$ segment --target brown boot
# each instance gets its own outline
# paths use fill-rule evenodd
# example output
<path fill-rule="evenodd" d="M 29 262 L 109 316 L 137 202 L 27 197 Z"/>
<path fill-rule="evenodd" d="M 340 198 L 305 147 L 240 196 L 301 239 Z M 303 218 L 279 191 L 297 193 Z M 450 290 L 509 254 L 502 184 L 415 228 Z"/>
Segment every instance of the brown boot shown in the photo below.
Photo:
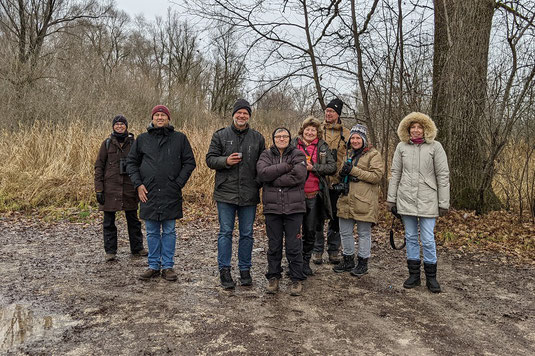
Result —
<path fill-rule="evenodd" d="M 149 268 L 147 268 L 139 277 L 139 279 L 144 280 L 150 280 L 151 278 L 155 278 L 160 276 L 160 271 Z"/>
<path fill-rule="evenodd" d="M 313 263 L 319 265 L 323 263 L 322 254 L 321 252 L 313 252 L 312 254 L 312 258 L 311 258 Z"/>
<path fill-rule="evenodd" d="M 303 288 L 302 281 L 293 281 L 291 286 L 290 293 L 291 296 L 300 296 Z"/>
<path fill-rule="evenodd" d="M 162 272 L 162 276 L 165 280 L 170 281 L 176 281 L 178 278 L 177 274 L 176 274 L 172 268 L 167 268 L 169 269 L 163 269 Z"/>
<path fill-rule="evenodd" d="M 135 257 L 141 257 L 148 256 L 148 251 L 144 248 L 134 253 L 131 254 Z"/>
<path fill-rule="evenodd" d="M 279 279 L 275 277 L 273 277 L 269 279 L 268 287 L 267 285 L 266 292 L 269 294 L 276 294 L 279 289 Z"/>

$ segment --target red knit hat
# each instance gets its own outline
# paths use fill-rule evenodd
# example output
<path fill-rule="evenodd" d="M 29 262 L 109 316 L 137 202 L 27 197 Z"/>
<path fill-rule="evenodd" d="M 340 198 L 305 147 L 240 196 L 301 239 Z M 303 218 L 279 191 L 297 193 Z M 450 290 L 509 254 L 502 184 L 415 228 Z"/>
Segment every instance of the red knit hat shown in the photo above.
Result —
<path fill-rule="evenodd" d="M 157 105 L 152 109 L 151 118 L 151 120 L 155 113 L 160 112 L 164 113 L 168 116 L 169 120 L 171 119 L 169 109 L 164 105 Z"/>

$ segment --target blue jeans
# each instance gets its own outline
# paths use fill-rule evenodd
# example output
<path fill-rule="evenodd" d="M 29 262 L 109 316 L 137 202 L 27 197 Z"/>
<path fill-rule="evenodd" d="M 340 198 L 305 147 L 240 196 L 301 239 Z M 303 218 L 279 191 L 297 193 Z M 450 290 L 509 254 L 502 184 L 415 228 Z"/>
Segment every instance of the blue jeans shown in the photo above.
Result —
<path fill-rule="evenodd" d="M 145 220 L 147 242 L 148 248 L 148 260 L 149 268 L 156 270 L 173 268 L 174 264 L 174 258 L 176 241 L 175 220 L 171 220 L 158 221 L 154 220 Z"/>
<path fill-rule="evenodd" d="M 402 217 L 405 229 L 406 246 L 407 260 L 420 260 L 420 247 L 418 237 L 420 234 L 420 239 L 422 246 L 424 263 L 434 264 L 437 262 L 436 247 L 434 236 L 435 218 L 428 218 L 403 215 Z"/>
<path fill-rule="evenodd" d="M 251 267 L 251 258 L 254 239 L 253 238 L 253 225 L 256 213 L 256 205 L 246 206 L 239 206 L 235 204 L 217 202 L 218 216 L 220 228 L 218 236 L 218 265 L 219 269 L 226 267 L 230 267 L 231 263 L 232 247 L 232 238 L 235 222 L 236 212 L 238 216 L 239 226 L 239 231 L 238 264 L 239 270 L 249 270 Z"/>

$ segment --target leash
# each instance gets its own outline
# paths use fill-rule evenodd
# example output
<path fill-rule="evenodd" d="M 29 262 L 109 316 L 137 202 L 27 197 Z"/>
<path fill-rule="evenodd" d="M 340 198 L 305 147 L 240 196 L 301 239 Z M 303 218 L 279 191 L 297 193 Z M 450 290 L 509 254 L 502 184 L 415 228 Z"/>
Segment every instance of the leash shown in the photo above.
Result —
<path fill-rule="evenodd" d="M 389 232 L 389 238 L 392 249 L 396 250 L 400 250 L 404 248 L 406 244 L 406 240 L 404 235 L 403 243 L 399 246 L 396 246 L 394 238 L 394 227 L 396 219 L 396 218 L 400 220 L 401 220 L 401 215 L 397 213 L 397 211 L 396 206 L 392 207 L 391 211 L 393 215 L 392 221 L 391 228 Z"/>

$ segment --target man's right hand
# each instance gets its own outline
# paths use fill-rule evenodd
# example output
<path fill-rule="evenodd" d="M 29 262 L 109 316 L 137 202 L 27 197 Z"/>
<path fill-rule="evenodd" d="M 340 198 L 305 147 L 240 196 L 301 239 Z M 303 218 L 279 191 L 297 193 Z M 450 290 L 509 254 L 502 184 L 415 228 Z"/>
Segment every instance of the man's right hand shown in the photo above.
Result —
<path fill-rule="evenodd" d="M 148 199 L 147 196 L 148 191 L 143 184 L 139 186 L 138 185 L 137 192 L 138 192 L 138 196 L 141 202 L 146 203 Z"/>
<path fill-rule="evenodd" d="M 227 157 L 226 162 L 227 165 L 232 166 L 237 164 L 241 162 L 242 158 L 240 157 L 239 153 L 232 153 L 231 155 Z"/>
<path fill-rule="evenodd" d="M 99 204 L 103 205 L 105 204 L 105 200 L 104 193 L 102 192 L 96 192 L 96 199 Z"/>

